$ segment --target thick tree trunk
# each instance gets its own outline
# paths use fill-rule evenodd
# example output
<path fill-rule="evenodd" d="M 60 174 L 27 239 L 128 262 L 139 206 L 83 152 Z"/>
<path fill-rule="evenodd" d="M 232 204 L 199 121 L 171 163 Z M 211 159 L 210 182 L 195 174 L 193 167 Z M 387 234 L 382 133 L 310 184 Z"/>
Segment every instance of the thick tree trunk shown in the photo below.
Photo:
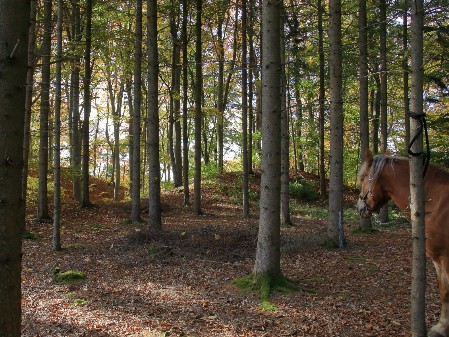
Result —
<path fill-rule="evenodd" d="M 330 0 L 329 7 L 329 24 L 330 72 L 330 171 L 329 194 L 329 212 L 327 228 L 327 237 L 328 245 L 334 247 L 344 247 L 346 244 L 343 225 L 343 112 L 342 89 L 342 50 L 341 27 L 341 0 Z"/>
<path fill-rule="evenodd" d="M 281 274 L 280 267 L 280 209 L 281 143 L 281 90 L 280 86 L 281 80 L 281 61 L 279 49 L 272 46 L 280 46 L 280 15 L 281 1 L 273 2 L 269 0 L 263 0 L 262 7 L 262 109 L 263 116 L 262 121 L 262 167 L 259 227 L 254 274 L 259 275 L 267 275 L 271 278 L 276 278 Z"/>
<path fill-rule="evenodd" d="M 148 148 L 149 174 L 149 228 L 158 230 L 162 228 L 160 193 L 160 181 L 161 177 L 160 172 L 159 145 L 159 122 L 158 99 L 158 57 L 157 34 L 157 3 L 153 0 L 147 0 L 147 7 L 148 55 Z"/>
<path fill-rule="evenodd" d="M 411 332 L 413 337 L 426 337 L 425 310 L 426 263 L 425 209 L 425 202 L 423 168 L 422 156 L 413 156 L 410 165 L 410 210 L 412 225 L 413 250 L 412 259 L 411 309 Z M 411 105 L 412 111 L 418 115 L 423 114 L 423 13 L 424 11 L 423 0 L 417 0 L 413 2 L 412 9 L 411 38 L 411 62 L 412 78 Z M 423 150 L 423 139 L 421 133 L 418 139 L 414 143 L 411 150 L 415 153 L 421 153 Z M 420 124 L 416 119 L 411 124 L 411 134 L 415 135 L 419 132 Z"/>
<path fill-rule="evenodd" d="M 0 2 L 0 56 L 1 71 L 0 82 L 0 206 L 0 335 L 11 337 L 19 337 L 21 329 L 21 236 L 24 229 L 24 215 L 21 189 L 23 153 L 24 119 L 25 93 L 27 73 L 27 55 L 28 27 L 30 16 L 30 1 L 20 1 L 9 0 Z"/>

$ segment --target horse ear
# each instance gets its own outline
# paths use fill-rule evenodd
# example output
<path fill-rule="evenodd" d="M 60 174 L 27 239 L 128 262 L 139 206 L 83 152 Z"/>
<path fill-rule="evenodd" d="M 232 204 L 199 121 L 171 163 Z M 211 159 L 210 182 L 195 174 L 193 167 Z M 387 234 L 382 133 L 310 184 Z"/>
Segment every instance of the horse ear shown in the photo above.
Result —
<path fill-rule="evenodd" d="M 390 157 L 391 153 L 390 153 L 389 149 L 386 149 L 385 153 L 385 157 Z"/>
<path fill-rule="evenodd" d="M 370 168 L 373 162 L 373 155 L 371 151 L 369 150 L 367 150 L 365 154 L 365 158 L 366 166 L 367 169 Z"/>

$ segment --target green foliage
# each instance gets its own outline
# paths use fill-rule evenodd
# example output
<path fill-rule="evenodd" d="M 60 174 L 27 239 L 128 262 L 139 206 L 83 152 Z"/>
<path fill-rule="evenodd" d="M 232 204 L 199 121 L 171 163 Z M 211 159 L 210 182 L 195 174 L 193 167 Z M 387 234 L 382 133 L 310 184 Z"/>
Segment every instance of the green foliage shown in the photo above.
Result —
<path fill-rule="evenodd" d="M 70 270 L 63 272 L 61 272 L 59 268 L 55 268 L 54 273 L 54 279 L 55 283 L 60 284 L 69 284 L 78 283 L 86 279 L 86 276 L 84 272 L 75 270 Z"/>
<path fill-rule="evenodd" d="M 297 181 L 291 182 L 289 185 L 289 191 L 292 196 L 306 201 L 313 201 L 318 199 L 319 195 L 315 186 L 311 183 L 304 179 L 300 179 Z"/>
<path fill-rule="evenodd" d="M 35 234 L 35 233 L 28 231 L 24 231 L 22 234 L 22 238 L 28 240 L 35 240 L 39 239 L 38 235 Z"/>
<path fill-rule="evenodd" d="M 272 291 L 276 291 L 284 293 L 288 293 L 294 291 L 298 291 L 299 287 L 294 284 L 285 277 L 281 275 L 276 277 L 271 276 L 267 274 L 258 275 L 256 274 L 251 274 L 232 281 L 232 284 L 245 291 L 255 292 L 259 293 L 261 303 L 260 308 L 262 309 L 271 311 L 276 310 L 276 307 L 269 302 L 269 298 Z"/>

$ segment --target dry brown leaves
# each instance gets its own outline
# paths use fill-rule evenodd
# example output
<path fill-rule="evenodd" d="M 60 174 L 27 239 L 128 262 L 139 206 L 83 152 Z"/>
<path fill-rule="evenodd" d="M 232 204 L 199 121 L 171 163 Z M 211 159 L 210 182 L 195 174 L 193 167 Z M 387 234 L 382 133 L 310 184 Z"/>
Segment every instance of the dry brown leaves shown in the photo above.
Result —
<path fill-rule="evenodd" d="M 64 204 L 62 238 L 65 249 L 58 253 L 52 252 L 50 243 L 51 225 L 28 222 L 28 229 L 39 235 L 40 240 L 24 240 L 23 277 L 23 336 L 292 336 L 409 336 L 410 253 L 411 248 L 410 229 L 406 226 L 393 229 L 384 229 L 377 235 L 355 235 L 347 228 L 349 247 L 341 250 L 326 250 L 320 245 L 325 223 L 294 217 L 295 227 L 282 229 L 282 270 L 288 278 L 298 283 L 302 291 L 286 294 L 274 293 L 272 299 L 276 311 L 265 311 L 260 309 L 257 295 L 243 293 L 231 285 L 231 280 L 251 273 L 254 261 L 257 233 L 257 215 L 245 222 L 241 217 L 241 210 L 223 200 L 216 204 L 205 196 L 204 216 L 193 216 L 190 209 L 182 207 L 182 194 L 174 192 L 163 196 L 164 210 L 163 214 L 164 228 L 163 232 L 147 232 L 145 224 L 138 226 L 127 223 L 131 205 L 124 203 L 103 202 L 93 209 L 81 209 L 71 204 Z M 81 270 L 87 274 L 87 280 L 78 284 L 58 285 L 53 282 L 52 273 L 56 265 L 62 270 Z M 429 267 L 429 276 L 427 321 L 429 326 L 436 322 L 439 309 L 433 270 Z"/>

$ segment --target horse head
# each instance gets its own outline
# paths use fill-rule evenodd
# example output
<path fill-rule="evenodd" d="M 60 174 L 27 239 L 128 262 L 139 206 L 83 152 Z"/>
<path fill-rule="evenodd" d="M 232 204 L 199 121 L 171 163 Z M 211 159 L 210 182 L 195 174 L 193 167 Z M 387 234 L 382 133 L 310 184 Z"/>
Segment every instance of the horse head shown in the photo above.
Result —
<path fill-rule="evenodd" d="M 378 212 L 383 205 L 389 200 L 388 196 L 383 192 L 382 181 L 383 180 L 379 179 L 386 161 L 389 156 L 389 151 L 386 152 L 385 156 L 379 156 L 373 157 L 372 151 L 368 150 L 365 155 L 365 160 L 359 174 L 359 179 L 361 183 L 361 189 L 357 205 L 357 210 L 362 217 L 370 217 L 374 212 Z"/>

